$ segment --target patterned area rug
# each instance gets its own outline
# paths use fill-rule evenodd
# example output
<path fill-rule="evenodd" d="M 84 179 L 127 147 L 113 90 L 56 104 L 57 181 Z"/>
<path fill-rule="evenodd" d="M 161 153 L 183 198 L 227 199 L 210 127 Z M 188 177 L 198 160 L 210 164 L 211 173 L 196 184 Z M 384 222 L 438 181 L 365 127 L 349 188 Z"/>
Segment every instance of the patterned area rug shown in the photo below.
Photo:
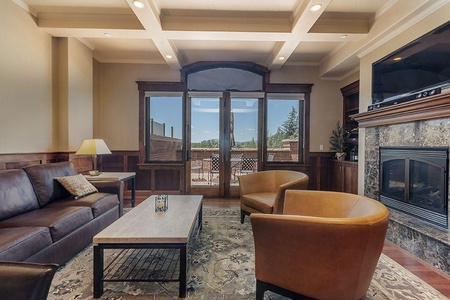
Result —
<path fill-rule="evenodd" d="M 204 209 L 203 216 L 203 229 L 198 240 L 193 244 L 188 275 L 188 299 L 210 300 L 219 299 L 237 300 L 242 299 L 255 299 L 254 256 L 253 240 L 250 222 L 247 218 L 243 226 L 239 221 L 239 211 L 232 209 Z M 382 255 L 367 295 L 366 299 L 381 300 L 404 299 L 431 300 L 448 299 L 427 284 L 386 256 Z M 48 299 L 92 299 L 92 246 L 89 246 L 67 263 L 60 267 L 53 280 Z M 124 283 L 114 282 L 105 284 L 102 299 L 108 299 L 112 300 L 127 299 L 178 299 L 178 283 Z M 287 299 L 266 291 L 265 300 L 281 300 Z M 106 261 L 117 255 L 118 250 L 109 250 L 105 254 Z"/>

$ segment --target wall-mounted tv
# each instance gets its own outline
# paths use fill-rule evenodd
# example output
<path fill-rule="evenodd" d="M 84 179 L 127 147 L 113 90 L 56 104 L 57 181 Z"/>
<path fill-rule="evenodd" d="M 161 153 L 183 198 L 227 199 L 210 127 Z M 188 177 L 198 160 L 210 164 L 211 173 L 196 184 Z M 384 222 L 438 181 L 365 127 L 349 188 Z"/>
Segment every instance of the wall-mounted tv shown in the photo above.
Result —
<path fill-rule="evenodd" d="M 387 105 L 431 95 L 443 92 L 450 92 L 450 21 L 432 31 L 417 39 L 391 54 L 374 63 L 372 67 L 372 102 L 374 107 L 379 107 L 381 103 Z"/>

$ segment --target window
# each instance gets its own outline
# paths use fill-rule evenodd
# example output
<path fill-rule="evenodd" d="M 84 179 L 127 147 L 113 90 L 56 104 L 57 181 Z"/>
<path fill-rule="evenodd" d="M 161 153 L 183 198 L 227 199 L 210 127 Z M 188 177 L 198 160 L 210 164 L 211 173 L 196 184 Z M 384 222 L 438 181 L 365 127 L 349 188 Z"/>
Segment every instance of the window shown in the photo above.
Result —
<path fill-rule="evenodd" d="M 146 118 L 145 122 L 146 162 L 157 161 L 182 161 L 183 134 L 182 126 L 183 120 L 183 93 L 161 92 L 146 92 L 145 96 Z"/>
<path fill-rule="evenodd" d="M 304 163 L 304 151 L 305 145 L 304 140 L 305 132 L 305 95 L 302 93 L 267 93 L 267 112 L 266 147 L 266 160 L 268 163 L 275 162 L 289 162 Z"/>

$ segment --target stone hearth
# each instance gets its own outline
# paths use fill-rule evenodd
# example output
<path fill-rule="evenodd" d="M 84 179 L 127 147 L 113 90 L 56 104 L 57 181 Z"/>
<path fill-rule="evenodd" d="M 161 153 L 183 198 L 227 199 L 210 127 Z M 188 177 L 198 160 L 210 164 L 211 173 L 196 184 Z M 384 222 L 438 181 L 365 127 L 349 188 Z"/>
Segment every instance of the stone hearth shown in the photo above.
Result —
<path fill-rule="evenodd" d="M 375 199 L 379 199 L 379 147 L 389 146 L 431 147 L 438 146 L 450 147 L 450 118 L 441 118 L 443 119 L 423 120 L 408 122 L 400 124 L 382 125 L 366 128 L 365 153 L 365 195 Z M 450 239 L 449 230 L 444 229 L 403 213 L 390 209 L 391 213 L 390 223 L 387 236 L 388 239 L 421 259 L 440 269 L 449 274 L 450 274 Z"/>

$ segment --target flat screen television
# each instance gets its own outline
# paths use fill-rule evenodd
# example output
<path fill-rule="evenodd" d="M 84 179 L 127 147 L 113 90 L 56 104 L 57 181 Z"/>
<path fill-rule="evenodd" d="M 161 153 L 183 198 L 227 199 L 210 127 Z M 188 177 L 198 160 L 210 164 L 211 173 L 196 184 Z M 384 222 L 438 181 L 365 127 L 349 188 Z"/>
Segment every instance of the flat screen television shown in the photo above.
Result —
<path fill-rule="evenodd" d="M 372 104 L 392 104 L 444 92 L 450 92 L 450 21 L 374 63 L 372 67 Z"/>

